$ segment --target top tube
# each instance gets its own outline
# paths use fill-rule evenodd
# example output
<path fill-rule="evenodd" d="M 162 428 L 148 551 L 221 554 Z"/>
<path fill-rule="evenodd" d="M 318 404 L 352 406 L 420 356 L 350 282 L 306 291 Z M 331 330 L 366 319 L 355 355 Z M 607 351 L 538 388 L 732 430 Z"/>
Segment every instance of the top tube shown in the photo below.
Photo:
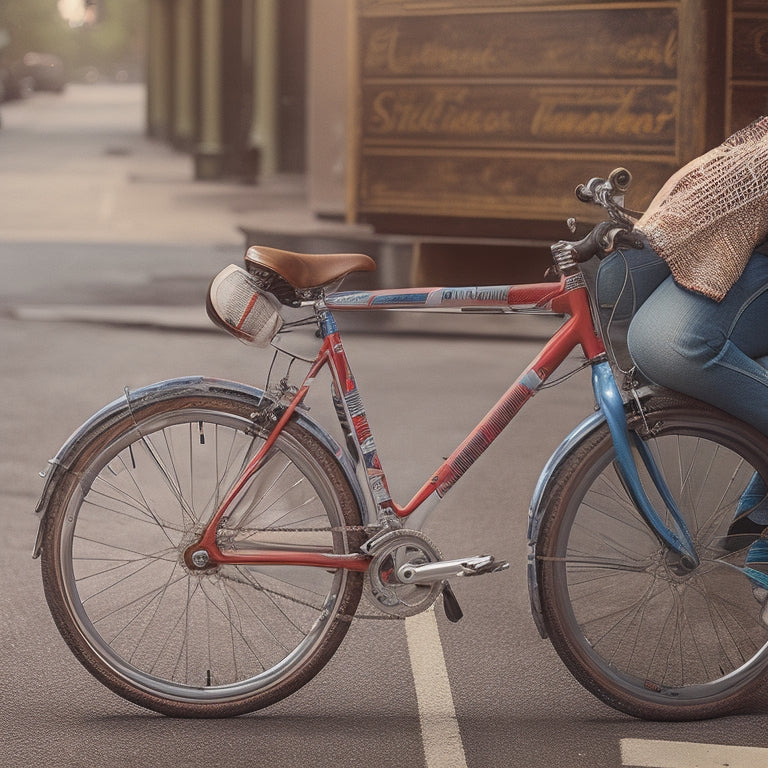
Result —
<path fill-rule="evenodd" d="M 408 309 L 447 311 L 528 312 L 552 312 L 549 302 L 564 291 L 562 281 L 521 285 L 508 285 L 391 289 L 368 291 L 350 291 L 331 294 L 325 298 L 325 306 L 332 311 L 360 310 Z"/>

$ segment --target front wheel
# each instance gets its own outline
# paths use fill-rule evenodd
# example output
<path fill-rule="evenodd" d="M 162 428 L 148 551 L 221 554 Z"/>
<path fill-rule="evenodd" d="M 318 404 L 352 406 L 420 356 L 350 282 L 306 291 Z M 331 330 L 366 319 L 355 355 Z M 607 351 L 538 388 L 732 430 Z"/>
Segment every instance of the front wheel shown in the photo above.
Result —
<path fill-rule="evenodd" d="M 171 716 L 220 717 L 241 714 L 270 704 L 295 691 L 315 675 L 331 657 L 346 633 L 361 593 L 362 575 L 348 571 L 286 566 L 225 566 L 206 571 L 190 571 L 183 557 L 264 439 L 265 433 L 252 421 L 257 402 L 212 394 L 175 397 L 124 412 L 123 418 L 98 428 L 55 489 L 46 516 L 42 555 L 44 590 L 56 624 L 75 655 L 94 676 L 118 694 L 138 704 Z M 296 422 L 288 422 L 262 466 L 238 498 L 218 530 L 219 544 L 226 548 L 321 546 L 340 554 L 354 551 L 362 541 L 359 511 L 353 493 L 333 455 Z"/>
<path fill-rule="evenodd" d="M 691 570 L 661 545 L 629 499 L 616 469 L 614 448 L 606 424 L 582 440 L 551 478 L 536 548 L 537 574 L 544 624 L 553 645 L 572 673 L 588 690 L 616 709 L 647 719 L 680 720 L 714 717 L 743 709 L 764 699 L 768 674 L 768 630 L 751 582 L 736 566 L 743 566 L 749 541 L 728 540 L 727 532 L 741 497 L 755 473 L 768 479 L 768 438 L 734 418 L 697 402 L 659 398 L 648 402 L 645 417 L 631 416 L 628 424 L 648 445 L 686 522 L 701 562 Z M 657 511 L 665 509 L 649 477 L 641 470 L 643 484 Z"/>

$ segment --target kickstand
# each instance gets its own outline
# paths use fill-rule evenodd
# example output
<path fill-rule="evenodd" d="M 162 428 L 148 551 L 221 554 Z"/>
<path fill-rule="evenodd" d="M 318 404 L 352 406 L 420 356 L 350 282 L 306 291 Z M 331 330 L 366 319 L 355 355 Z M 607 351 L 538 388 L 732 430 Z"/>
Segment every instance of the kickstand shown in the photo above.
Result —
<path fill-rule="evenodd" d="M 445 581 L 442 592 L 443 600 L 443 605 L 446 617 L 450 622 L 455 623 L 459 622 L 463 616 L 463 612 L 453 591 L 448 581 Z"/>

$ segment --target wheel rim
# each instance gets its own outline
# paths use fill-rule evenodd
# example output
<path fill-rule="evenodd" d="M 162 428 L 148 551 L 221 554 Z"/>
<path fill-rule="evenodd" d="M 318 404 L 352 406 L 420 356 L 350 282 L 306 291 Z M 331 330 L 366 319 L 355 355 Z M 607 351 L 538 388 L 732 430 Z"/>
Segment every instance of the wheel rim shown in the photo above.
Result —
<path fill-rule="evenodd" d="M 326 636 L 344 592 L 347 572 L 285 566 L 255 567 L 225 566 L 210 572 L 191 572 L 183 562 L 183 551 L 193 542 L 232 483 L 262 442 L 247 419 L 206 409 L 158 416 L 142 423 L 140 436 L 136 430 L 103 449 L 91 462 L 92 469 L 69 501 L 61 535 L 60 564 L 65 596 L 74 621 L 93 652 L 131 685 L 163 698 L 196 703 L 231 702 L 268 689 L 296 673 Z M 317 544 L 344 550 L 343 520 L 333 489 L 322 470 L 290 434 L 282 433 L 262 469 L 238 498 L 218 538 L 228 546 L 253 547 L 267 536 L 270 544 Z"/>
<path fill-rule="evenodd" d="M 757 458 L 747 459 L 728 446 L 728 436 L 713 434 L 710 441 L 697 429 L 665 422 L 662 433 L 648 442 L 693 536 L 702 564 L 687 572 L 662 547 L 635 511 L 624 490 L 613 463 L 613 450 L 608 450 L 572 494 L 568 516 L 559 536 L 553 566 L 558 576 L 558 599 L 577 650 L 603 678 L 647 700 L 683 704 L 720 698 L 747 684 L 768 665 L 768 628 L 760 621 L 761 607 L 753 595 L 751 582 L 733 566 L 742 566 L 748 545 L 729 553 L 722 544 L 742 492 L 759 464 Z M 657 510 L 664 508 L 649 478 L 642 481 Z"/>

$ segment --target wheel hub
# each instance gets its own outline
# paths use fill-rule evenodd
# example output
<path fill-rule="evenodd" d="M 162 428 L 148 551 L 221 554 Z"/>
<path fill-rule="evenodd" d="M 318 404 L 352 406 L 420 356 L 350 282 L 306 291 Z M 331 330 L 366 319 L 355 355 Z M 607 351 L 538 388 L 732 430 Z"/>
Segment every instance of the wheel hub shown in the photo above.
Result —
<path fill-rule="evenodd" d="M 685 579 L 691 576 L 699 565 L 693 561 L 688 557 L 671 551 L 667 551 L 664 558 L 666 567 L 673 576 L 679 579 Z"/>
<path fill-rule="evenodd" d="M 211 558 L 209 552 L 196 541 L 185 549 L 183 553 L 183 561 L 185 566 L 192 572 L 201 572 L 214 570 L 217 566 L 211 562 Z"/>

